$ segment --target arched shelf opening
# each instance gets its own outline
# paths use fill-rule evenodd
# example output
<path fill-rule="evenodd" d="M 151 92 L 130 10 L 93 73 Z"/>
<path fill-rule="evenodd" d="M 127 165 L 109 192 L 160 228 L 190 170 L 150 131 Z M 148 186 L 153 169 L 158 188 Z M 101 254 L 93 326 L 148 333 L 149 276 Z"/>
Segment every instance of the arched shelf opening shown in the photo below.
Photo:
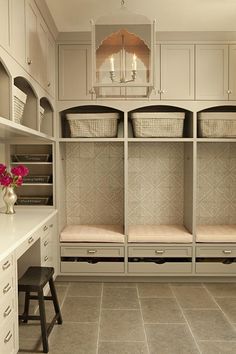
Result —
<path fill-rule="evenodd" d="M 162 137 L 170 138 L 175 136 L 181 138 L 193 138 L 193 112 L 183 108 L 175 106 L 161 105 L 154 105 L 150 106 L 144 106 L 133 110 L 128 112 L 128 134 L 129 138 L 137 137 L 138 134 L 135 130 L 135 124 L 133 118 L 139 116 L 139 112 L 142 120 L 138 123 L 141 124 L 141 130 L 143 124 L 143 135 L 147 135 L 147 138 L 149 133 L 144 130 L 150 128 L 151 126 L 150 124 L 154 124 L 153 128 L 157 133 L 156 137 L 160 137 L 158 134 L 158 124 L 165 125 L 163 122 L 166 122 L 166 133 L 164 131 Z M 179 124 L 179 119 L 176 119 L 181 116 L 182 121 L 180 122 L 181 126 Z M 175 135 L 175 125 L 178 130 Z M 148 115 L 145 118 L 145 113 Z M 164 113 L 162 118 L 161 113 Z M 155 137 L 154 135 L 149 137 Z M 161 117 L 159 120 L 158 116 Z M 150 121 L 151 118 L 152 123 Z M 152 134 L 155 135 L 155 133 Z"/>
<path fill-rule="evenodd" d="M 118 118 L 117 125 L 117 132 L 116 137 L 119 138 L 123 138 L 124 136 L 124 113 L 121 111 L 117 109 L 106 106 L 96 105 L 85 105 L 81 106 L 78 106 L 67 109 L 60 112 L 61 120 L 60 118 L 61 123 L 60 136 L 62 138 L 70 138 L 71 136 L 71 128 L 67 119 L 69 114 L 80 114 L 85 116 L 86 115 L 92 114 L 94 118 L 97 112 L 99 114 L 104 113 L 112 113 L 110 114 L 116 113 Z M 92 135 L 91 138 L 93 137 Z"/>
<path fill-rule="evenodd" d="M 7 118 L 5 119 L 10 119 L 10 109 L 11 103 L 10 105 L 11 99 L 11 77 L 9 72 L 4 63 L 3 63 L 0 58 L 0 117 Z"/>
<path fill-rule="evenodd" d="M 26 101 L 24 108 L 23 115 L 21 120 L 21 124 L 32 129 L 37 130 L 37 122 L 38 102 L 37 95 L 34 89 L 28 81 L 23 77 L 16 77 L 14 80 L 14 85 L 20 90 L 27 96 Z M 14 121 L 15 113 L 17 109 L 14 104 L 13 111 L 13 119 Z"/>
<path fill-rule="evenodd" d="M 54 116 L 54 110 L 50 102 L 46 97 L 42 97 L 40 100 L 39 122 L 40 132 L 41 132 L 50 136 L 53 136 L 54 134 L 54 128 L 53 130 L 54 124 L 53 118 Z"/>

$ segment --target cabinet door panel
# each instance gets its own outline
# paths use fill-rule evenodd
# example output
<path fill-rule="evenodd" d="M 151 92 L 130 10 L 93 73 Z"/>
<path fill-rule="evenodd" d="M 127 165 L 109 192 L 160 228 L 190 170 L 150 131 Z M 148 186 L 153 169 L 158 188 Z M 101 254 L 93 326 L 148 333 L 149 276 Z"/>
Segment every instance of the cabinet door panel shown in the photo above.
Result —
<path fill-rule="evenodd" d="M 149 97 L 156 100 L 160 100 L 160 64 L 160 45 L 156 45 L 155 50 L 155 65 L 154 82 L 154 89 Z"/>
<path fill-rule="evenodd" d="M 38 12 L 36 7 L 32 1 L 28 0 L 26 2 L 26 61 L 28 66 L 28 70 L 29 72 L 34 78 L 39 79 L 38 62 L 39 46 L 39 42 L 37 30 L 37 20 Z"/>
<path fill-rule="evenodd" d="M 90 46 L 82 45 L 61 45 L 59 49 L 59 100 L 77 100 L 90 99 L 89 91 L 90 87 L 89 83 L 91 82 L 90 74 L 91 72 L 91 51 Z"/>
<path fill-rule="evenodd" d="M 190 99 L 194 99 L 194 45 L 161 45 L 161 91 L 162 89 L 161 98 L 162 100 L 177 99 L 182 99 L 186 100 Z"/>
<path fill-rule="evenodd" d="M 12 8 L 12 31 L 11 50 L 13 55 L 19 63 L 20 63 L 25 66 L 25 1 L 23 0 L 16 0 L 18 1 L 13 1 Z"/>
<path fill-rule="evenodd" d="M 4 48 L 8 49 L 10 45 L 10 0 L 0 0 L 0 10 L 1 8 L 0 15 L 0 46 L 1 44 Z"/>
<path fill-rule="evenodd" d="M 47 90 L 54 98 L 55 96 L 55 43 L 54 39 L 48 31 L 47 42 Z"/>
<path fill-rule="evenodd" d="M 229 99 L 232 100 L 236 100 L 236 45 L 230 45 L 229 56 Z"/>
<path fill-rule="evenodd" d="M 38 69 L 39 73 L 39 81 L 42 85 L 45 88 L 47 84 L 47 33 L 47 29 L 46 25 L 43 20 L 43 19 L 38 17 L 37 30 L 39 47 L 38 50 L 38 65 L 39 65 Z"/>
<path fill-rule="evenodd" d="M 196 100 L 228 100 L 228 45 L 197 45 L 196 48 Z"/>

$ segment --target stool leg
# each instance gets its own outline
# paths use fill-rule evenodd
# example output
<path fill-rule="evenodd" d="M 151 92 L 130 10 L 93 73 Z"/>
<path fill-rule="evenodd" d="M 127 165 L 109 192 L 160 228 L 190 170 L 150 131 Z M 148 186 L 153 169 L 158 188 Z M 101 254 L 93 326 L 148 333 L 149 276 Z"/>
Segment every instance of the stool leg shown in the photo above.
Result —
<path fill-rule="evenodd" d="M 49 349 L 48 342 L 47 330 L 46 319 L 45 310 L 44 299 L 43 290 L 41 290 L 38 292 L 39 310 L 40 315 L 41 331 L 43 347 L 43 351 L 44 353 L 48 353 Z"/>
<path fill-rule="evenodd" d="M 24 309 L 23 316 L 27 316 L 26 317 L 23 321 L 23 323 L 27 323 L 28 322 L 28 318 L 27 318 L 29 314 L 29 310 L 30 296 L 30 292 L 26 292 L 25 295 L 25 300 Z"/>
<path fill-rule="evenodd" d="M 58 324 L 62 324 L 62 318 L 60 308 L 58 301 L 58 300 L 54 283 L 53 279 L 52 277 L 49 281 L 49 284 L 51 293 L 53 300 L 54 309 L 57 316 L 57 322 Z"/>

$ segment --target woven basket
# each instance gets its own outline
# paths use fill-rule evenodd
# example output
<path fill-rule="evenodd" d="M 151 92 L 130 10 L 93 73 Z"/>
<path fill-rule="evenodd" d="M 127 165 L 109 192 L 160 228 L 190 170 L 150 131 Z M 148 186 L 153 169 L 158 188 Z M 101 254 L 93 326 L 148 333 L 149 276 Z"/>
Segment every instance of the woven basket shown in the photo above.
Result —
<path fill-rule="evenodd" d="M 45 117 L 44 111 L 45 112 L 44 108 L 40 106 L 40 127 L 42 124 L 43 120 Z"/>
<path fill-rule="evenodd" d="M 27 99 L 27 95 L 15 86 L 14 86 L 13 90 L 14 98 L 13 97 L 14 105 L 14 114 L 13 116 L 14 122 L 21 124 L 24 111 L 25 104 Z"/>
<path fill-rule="evenodd" d="M 228 138 L 232 138 L 236 137 L 236 112 L 204 112 L 199 114 L 198 119 L 198 137 Z"/>
<path fill-rule="evenodd" d="M 185 113 L 179 112 L 136 112 L 131 115 L 132 123 L 135 137 L 183 137 L 183 132 Z"/>
<path fill-rule="evenodd" d="M 119 113 L 97 113 L 93 114 L 89 113 L 79 114 L 67 114 L 66 117 L 69 123 L 71 132 L 71 137 L 117 137 L 117 125 L 119 117 Z"/>

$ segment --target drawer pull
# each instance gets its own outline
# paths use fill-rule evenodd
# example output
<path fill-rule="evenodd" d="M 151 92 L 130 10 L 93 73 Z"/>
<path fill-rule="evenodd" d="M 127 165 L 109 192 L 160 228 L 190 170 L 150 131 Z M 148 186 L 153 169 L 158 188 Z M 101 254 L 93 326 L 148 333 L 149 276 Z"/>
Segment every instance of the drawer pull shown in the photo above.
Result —
<path fill-rule="evenodd" d="M 226 254 L 231 254 L 232 252 L 232 250 L 223 250 L 223 253 Z"/>
<path fill-rule="evenodd" d="M 9 282 L 3 289 L 3 294 L 5 294 L 9 292 L 11 288 L 11 286 Z"/>
<path fill-rule="evenodd" d="M 4 342 L 5 344 L 9 342 L 12 337 L 12 334 L 10 330 L 4 339 Z"/>
<path fill-rule="evenodd" d="M 28 243 L 31 244 L 34 240 L 33 236 L 32 238 L 31 236 L 28 240 Z"/>
<path fill-rule="evenodd" d="M 49 241 L 47 240 L 45 241 L 44 242 L 44 246 L 46 247 L 49 243 Z"/>
<path fill-rule="evenodd" d="M 53 228 L 53 224 L 49 224 L 51 225 L 48 227 Z"/>
<path fill-rule="evenodd" d="M 48 230 L 48 227 L 45 225 L 43 229 L 44 232 Z"/>
<path fill-rule="evenodd" d="M 49 258 L 47 257 L 49 256 L 45 256 L 44 259 L 45 262 L 47 262 Z"/>
<path fill-rule="evenodd" d="M 28 56 L 27 60 L 27 64 L 30 65 L 32 64 L 32 61 Z"/>
<path fill-rule="evenodd" d="M 5 270 L 7 270 L 11 265 L 12 264 L 8 261 L 6 262 L 2 265 L 2 269 Z"/>
<path fill-rule="evenodd" d="M 158 254 L 162 254 L 166 251 L 164 250 L 155 250 L 155 253 Z"/>
<path fill-rule="evenodd" d="M 4 312 L 3 317 L 4 315 L 4 318 L 8 317 L 12 311 L 11 307 L 9 305 Z"/>
<path fill-rule="evenodd" d="M 94 254 L 98 251 L 96 250 L 91 249 L 86 252 L 90 254 Z"/>

